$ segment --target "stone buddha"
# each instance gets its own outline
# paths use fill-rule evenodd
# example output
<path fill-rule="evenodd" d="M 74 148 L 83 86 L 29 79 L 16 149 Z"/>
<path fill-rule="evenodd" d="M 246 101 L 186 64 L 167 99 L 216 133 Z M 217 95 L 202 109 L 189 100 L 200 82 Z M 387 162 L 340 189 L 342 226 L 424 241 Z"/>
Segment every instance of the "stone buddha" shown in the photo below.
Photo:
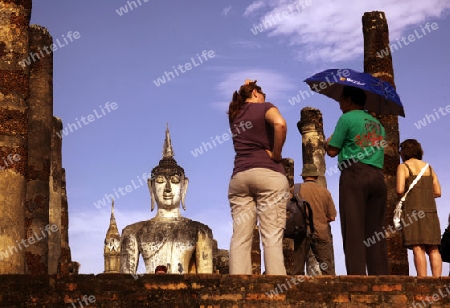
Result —
<path fill-rule="evenodd" d="M 137 269 L 140 255 L 142 255 L 146 269 L 146 274 L 155 273 L 155 269 L 159 266 L 167 266 L 167 274 L 204 273 L 213 273 L 213 239 L 212 230 L 206 225 L 181 216 L 180 209 L 180 202 L 185 211 L 185 197 L 188 185 L 188 179 L 185 175 L 184 169 L 175 161 L 170 139 L 170 134 L 167 127 L 163 151 L 163 157 L 155 168 L 151 171 L 151 176 L 148 180 L 148 185 L 151 197 L 151 210 L 153 211 L 156 203 L 157 213 L 152 219 L 136 223 L 125 227 L 122 232 L 121 243 L 120 272 L 135 274 Z"/>

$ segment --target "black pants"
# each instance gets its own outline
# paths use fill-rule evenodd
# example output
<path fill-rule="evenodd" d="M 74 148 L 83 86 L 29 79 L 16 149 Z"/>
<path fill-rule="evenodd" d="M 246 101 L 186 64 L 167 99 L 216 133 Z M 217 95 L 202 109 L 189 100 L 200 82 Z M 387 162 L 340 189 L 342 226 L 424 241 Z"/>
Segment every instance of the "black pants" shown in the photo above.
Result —
<path fill-rule="evenodd" d="M 339 187 L 339 207 L 343 245 L 346 267 L 348 275 L 366 275 L 366 265 L 368 275 L 385 275 L 389 274 L 388 265 L 387 250 L 384 227 L 386 221 L 387 189 L 382 170 L 359 162 L 352 164 L 341 171 Z M 368 242 L 369 238 L 374 241 Z"/>
<path fill-rule="evenodd" d="M 330 239 L 326 241 L 319 239 L 315 239 L 314 245 L 311 236 L 301 239 L 294 239 L 293 267 L 293 275 L 305 275 L 305 265 L 307 256 L 310 249 L 311 249 L 318 263 L 319 263 L 320 269 L 323 275 L 335 275 L 334 253 L 333 246 L 333 242 L 330 228 L 329 235 Z"/>

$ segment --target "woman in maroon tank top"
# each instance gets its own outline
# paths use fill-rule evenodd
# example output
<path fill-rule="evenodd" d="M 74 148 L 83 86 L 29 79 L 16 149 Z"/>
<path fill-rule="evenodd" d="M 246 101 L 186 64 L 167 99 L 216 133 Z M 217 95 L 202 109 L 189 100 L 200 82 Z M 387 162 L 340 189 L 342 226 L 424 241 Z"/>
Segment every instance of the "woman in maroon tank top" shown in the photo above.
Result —
<path fill-rule="evenodd" d="M 286 275 L 282 247 L 282 242 L 286 216 L 286 205 L 289 198 L 289 185 L 281 162 L 281 154 L 286 136 L 286 123 L 276 107 L 271 103 L 265 102 L 265 95 L 255 81 L 247 80 L 244 85 L 240 87 L 239 91 L 235 91 L 228 112 L 230 128 L 232 135 L 235 154 L 234 165 L 229 186 L 228 194 L 233 222 L 233 233 L 230 245 L 230 274 L 252 274 L 251 252 L 253 233 L 258 221 L 264 252 L 265 273 L 271 275 Z"/>

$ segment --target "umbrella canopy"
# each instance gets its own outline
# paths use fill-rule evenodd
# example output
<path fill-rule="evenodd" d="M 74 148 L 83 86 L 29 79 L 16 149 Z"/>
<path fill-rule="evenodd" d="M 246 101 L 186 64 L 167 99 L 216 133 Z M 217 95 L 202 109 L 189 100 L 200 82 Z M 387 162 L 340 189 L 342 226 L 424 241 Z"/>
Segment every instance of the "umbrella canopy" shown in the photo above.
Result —
<path fill-rule="evenodd" d="M 386 82 L 369 74 L 348 69 L 329 69 L 316 74 L 304 80 L 310 87 L 314 91 L 325 95 L 338 101 L 340 100 L 344 86 L 351 86 L 359 88 L 365 91 L 366 95 L 366 103 L 364 107 L 367 110 L 382 115 L 399 115 L 405 117 L 404 109 L 399 96 L 393 86 Z"/>

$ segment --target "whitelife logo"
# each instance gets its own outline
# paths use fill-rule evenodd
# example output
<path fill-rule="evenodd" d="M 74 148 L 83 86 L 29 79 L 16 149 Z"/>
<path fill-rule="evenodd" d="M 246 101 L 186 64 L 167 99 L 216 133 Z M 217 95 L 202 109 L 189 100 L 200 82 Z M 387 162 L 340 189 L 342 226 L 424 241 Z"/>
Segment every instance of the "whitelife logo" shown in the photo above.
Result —
<path fill-rule="evenodd" d="M 163 76 L 162 77 L 158 77 L 157 80 L 153 80 L 154 84 L 158 87 L 162 84 L 164 84 L 179 75 L 177 68 L 182 72 L 180 73 L 185 73 L 193 68 L 193 66 L 196 67 L 203 63 L 203 62 L 215 57 L 215 55 L 214 51 L 210 50 L 208 51 L 204 50 L 201 55 L 197 54 L 197 58 L 200 63 L 197 63 L 193 56 L 192 58 L 191 56 L 191 61 L 186 63 L 183 65 L 178 65 L 176 69 L 175 66 L 171 66 L 174 68 L 173 72 L 169 71 L 169 72 L 165 71 Z M 166 78 L 167 76 L 167 80 L 166 82 Z M 202 59 L 203 57 L 204 61 Z M 182 69 L 184 68 L 185 70 Z"/>
<path fill-rule="evenodd" d="M 59 49 L 62 48 L 75 40 L 79 39 L 81 36 L 79 32 L 77 31 L 73 32 L 69 31 L 66 36 L 62 34 L 62 38 L 65 44 L 62 43 L 58 37 L 56 40 L 56 44 L 52 44 L 49 46 L 44 46 L 43 48 L 46 53 L 45 55 L 42 50 L 40 46 L 39 48 L 39 52 L 38 53 L 32 52 L 30 52 L 28 58 L 24 59 L 18 63 L 23 67 L 26 67 L 27 65 L 31 65 L 31 63 L 35 62 L 46 56 L 51 54 L 51 52 L 54 52 Z"/>
<path fill-rule="evenodd" d="M 77 117 L 76 119 L 75 117 L 76 123 L 68 123 L 66 127 L 62 130 L 60 132 L 56 132 L 56 133 L 60 139 L 61 138 L 68 135 L 70 129 L 70 132 L 76 131 L 80 128 L 82 128 L 82 123 L 81 125 L 80 121 L 85 125 L 87 125 L 104 116 L 107 114 L 101 105 L 100 104 L 101 114 L 98 113 L 97 110 L 93 110 L 94 114 L 90 114 L 86 117 L 82 116 L 79 121 Z M 112 110 L 116 110 L 118 108 L 118 104 L 115 102 L 109 103 L 111 102 L 107 102 L 104 106 L 106 110 L 107 110 L 109 114 Z"/>

